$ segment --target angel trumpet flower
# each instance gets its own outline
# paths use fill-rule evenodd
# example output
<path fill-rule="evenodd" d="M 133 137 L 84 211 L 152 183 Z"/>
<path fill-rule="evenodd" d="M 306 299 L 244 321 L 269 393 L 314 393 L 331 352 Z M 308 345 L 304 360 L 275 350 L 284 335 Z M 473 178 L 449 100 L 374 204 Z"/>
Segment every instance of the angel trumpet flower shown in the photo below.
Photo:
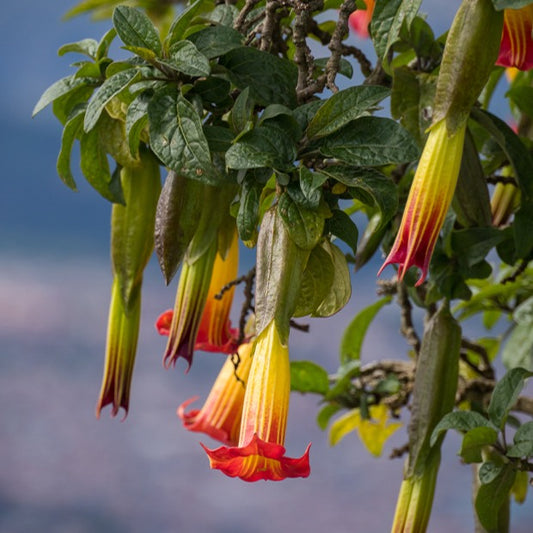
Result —
<path fill-rule="evenodd" d="M 211 450 L 202 445 L 208 455 L 211 468 L 220 470 L 230 477 L 236 477 L 250 482 L 262 479 L 278 481 L 286 478 L 306 477 L 310 474 L 309 457 L 309 445 L 302 458 L 286 458 L 284 445 L 290 393 L 290 372 L 288 347 L 282 343 L 274 319 L 266 326 L 255 340 L 253 358 L 245 393 L 238 445 L 234 447 L 224 446 Z"/>
<path fill-rule="evenodd" d="M 432 253 L 449 207 L 452 200 L 459 173 L 466 127 L 466 122 L 452 135 L 448 134 L 445 119 L 432 127 L 421 157 L 409 194 L 399 230 L 393 246 L 378 274 L 389 264 L 399 263 L 398 276 L 401 280 L 406 272 L 412 265 L 421 268 L 421 274 L 416 285 L 420 285 L 426 278 Z"/>
<path fill-rule="evenodd" d="M 202 408 L 185 411 L 187 407 L 198 398 L 194 397 L 181 404 L 177 412 L 183 423 L 184 427 L 190 431 L 202 432 L 219 441 L 229 446 L 234 446 L 238 443 L 245 388 L 249 376 L 252 359 L 252 343 L 247 343 L 240 346 L 238 351 L 239 357 L 239 365 L 235 366 L 233 356 L 227 358 Z"/>
<path fill-rule="evenodd" d="M 349 15 L 349 26 L 362 38 L 368 38 L 369 34 L 368 27 L 371 21 L 374 9 L 375 4 L 375 0 L 365 0 L 366 10 L 358 9 Z"/>
<path fill-rule="evenodd" d="M 504 24 L 502 34 L 499 57 L 496 62 L 497 65 L 516 68 L 520 70 L 530 70 L 533 66 L 533 3 L 519 9 L 504 9 Z"/>

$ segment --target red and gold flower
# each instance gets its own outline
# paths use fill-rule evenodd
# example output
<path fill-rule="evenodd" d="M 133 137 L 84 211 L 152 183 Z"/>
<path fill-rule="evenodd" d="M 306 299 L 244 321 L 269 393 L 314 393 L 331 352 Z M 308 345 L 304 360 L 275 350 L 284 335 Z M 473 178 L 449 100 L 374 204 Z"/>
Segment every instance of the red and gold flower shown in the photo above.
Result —
<path fill-rule="evenodd" d="M 449 207 L 452 200 L 458 177 L 462 155 L 466 126 L 465 122 L 453 135 L 449 135 L 446 125 L 446 120 L 441 120 L 432 127 L 417 168 L 404 211 L 399 230 L 392 248 L 378 274 L 388 265 L 394 263 L 399 264 L 398 276 L 401 280 L 408 269 L 413 266 L 420 268 L 421 273 L 416 285 L 420 285 L 426 278 L 432 253 Z"/>
<path fill-rule="evenodd" d="M 290 393 L 290 371 L 288 347 L 282 343 L 274 319 L 261 332 L 255 342 L 253 359 L 245 393 L 238 445 L 234 447 L 223 446 L 213 450 L 205 449 L 209 457 L 211 468 L 220 470 L 230 477 L 237 477 L 250 482 L 262 479 L 278 481 L 290 477 L 306 477 L 310 474 L 309 457 L 309 446 L 301 458 L 286 457 L 284 445 Z"/>
<path fill-rule="evenodd" d="M 499 55 L 496 64 L 505 67 L 514 67 L 520 70 L 528 70 L 533 68 L 533 3 L 519 9 L 504 9 L 504 22 Z"/>
<path fill-rule="evenodd" d="M 178 408 L 177 413 L 183 422 L 184 427 L 190 431 L 202 432 L 219 441 L 229 446 L 234 446 L 238 443 L 245 388 L 249 376 L 252 359 L 252 343 L 245 343 L 238 348 L 239 363 L 236 368 L 232 357 L 228 357 L 215 381 L 205 403 L 201 409 L 193 409 L 187 412 L 185 411 L 188 406 L 198 398 L 194 397 L 186 401 Z"/>
<path fill-rule="evenodd" d="M 349 26 L 362 38 L 368 38 L 369 34 L 368 27 L 371 21 L 374 9 L 375 4 L 375 0 L 364 0 L 366 5 L 366 10 L 358 9 L 349 15 Z"/>

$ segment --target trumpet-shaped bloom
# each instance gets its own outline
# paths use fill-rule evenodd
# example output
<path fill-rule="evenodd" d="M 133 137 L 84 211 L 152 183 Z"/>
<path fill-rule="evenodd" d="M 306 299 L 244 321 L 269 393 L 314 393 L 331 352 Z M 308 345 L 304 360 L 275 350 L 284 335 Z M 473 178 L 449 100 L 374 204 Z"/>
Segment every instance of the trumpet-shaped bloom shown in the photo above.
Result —
<path fill-rule="evenodd" d="M 190 398 L 178 408 L 177 413 L 183 422 L 184 427 L 190 431 L 202 432 L 227 445 L 234 446 L 238 443 L 245 388 L 249 376 L 252 359 L 252 343 L 247 343 L 240 346 L 238 352 L 240 361 L 236 370 L 232 356 L 228 357 L 215 381 L 206 401 L 201 409 L 192 409 L 186 413 L 185 409 L 198 398 Z"/>
<path fill-rule="evenodd" d="M 238 446 L 234 447 L 221 447 L 213 450 L 205 449 L 209 457 L 211 468 L 220 470 L 230 477 L 238 477 L 246 481 L 256 481 L 261 479 L 278 481 L 290 477 L 306 477 L 310 474 L 309 459 L 309 445 L 302 458 L 286 458 L 284 445 L 290 393 L 290 371 L 288 347 L 282 343 L 274 319 L 266 326 L 255 341 L 253 359 L 245 394 Z"/>
<path fill-rule="evenodd" d="M 400 280 L 411 266 L 418 266 L 422 271 L 416 286 L 420 285 L 426 278 L 432 253 L 452 199 L 458 178 L 466 128 L 466 122 L 452 135 L 447 134 L 446 120 L 442 120 L 432 127 L 415 174 L 397 236 L 390 252 L 378 274 L 379 275 L 387 265 L 395 263 L 399 264 L 398 275 Z"/>
<path fill-rule="evenodd" d="M 206 291 L 198 290 L 188 296 L 184 287 L 182 293 L 182 276 L 188 281 L 191 268 L 203 259 L 201 257 L 192 267 L 185 263 L 180 279 L 176 308 L 180 307 L 182 314 L 182 320 L 191 328 L 182 332 L 185 341 L 178 350 L 178 355 L 184 356 L 190 363 L 192 359 L 192 350 L 198 350 L 227 353 L 234 353 L 238 347 L 238 330 L 231 328 L 229 317 L 234 291 L 234 286 L 228 288 L 221 293 L 222 289 L 235 280 L 238 270 L 238 239 L 235 231 L 231 244 L 224 258 L 218 251 L 211 270 L 201 272 L 201 281 L 204 285 L 198 289 L 204 289 L 208 274 L 210 279 L 206 297 L 202 297 Z M 156 322 L 156 328 L 161 335 L 170 336 L 175 322 L 175 311 L 167 310 L 159 316 Z M 201 318 L 198 325 L 196 314 L 202 307 Z M 180 297 L 185 300 L 177 302 Z M 190 279 L 196 279 L 193 274 Z M 179 323 L 174 326 L 179 328 Z M 189 332 L 187 337 L 184 332 Z"/>
<path fill-rule="evenodd" d="M 129 312 L 126 310 L 121 295 L 118 279 L 116 277 L 113 282 L 109 315 L 104 374 L 96 410 L 96 415 L 98 419 L 102 409 L 107 405 L 112 404 L 111 416 L 116 416 L 121 407 L 128 412 L 131 381 L 134 365 L 139 330 L 141 303 L 141 295 L 140 288 L 134 293 Z"/>
<path fill-rule="evenodd" d="M 500 52 L 496 64 L 505 67 L 514 67 L 520 70 L 528 70 L 533 68 L 533 3 L 519 9 L 504 9 L 504 23 L 500 48 Z"/>
<path fill-rule="evenodd" d="M 495 187 L 491 201 L 492 223 L 496 227 L 504 225 L 508 222 L 511 216 L 518 206 L 520 201 L 520 189 L 515 184 L 509 183 L 497 183 Z"/>
<path fill-rule="evenodd" d="M 349 19 L 349 26 L 362 38 L 368 38 L 369 34 L 368 27 L 371 21 L 374 9 L 375 4 L 375 0 L 365 0 L 366 8 L 365 10 L 359 9 L 350 14 Z"/>

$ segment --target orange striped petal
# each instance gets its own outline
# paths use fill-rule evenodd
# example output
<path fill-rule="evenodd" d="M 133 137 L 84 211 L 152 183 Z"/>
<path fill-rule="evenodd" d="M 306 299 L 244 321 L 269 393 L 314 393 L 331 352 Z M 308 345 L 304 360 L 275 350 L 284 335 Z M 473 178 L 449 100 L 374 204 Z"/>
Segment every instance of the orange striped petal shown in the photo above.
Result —
<path fill-rule="evenodd" d="M 533 5 L 531 4 L 520 9 L 504 9 L 504 24 L 500 48 L 500 53 L 496 63 L 498 65 L 506 67 L 514 67 L 520 70 L 528 70 L 533 68 Z"/>
<path fill-rule="evenodd" d="M 399 265 L 398 276 L 401 280 L 408 269 L 413 266 L 420 268 L 421 273 L 416 285 L 420 285 L 426 278 L 432 253 L 452 199 L 458 178 L 463 148 L 466 123 L 451 136 L 447 133 L 446 120 L 442 120 L 432 127 L 422 154 L 409 194 L 397 237 L 390 252 L 378 274 L 379 275 L 387 265 L 395 263 Z"/>
<path fill-rule="evenodd" d="M 252 343 L 242 344 L 239 350 L 240 361 L 236 371 L 232 358 L 228 357 L 215 381 L 206 401 L 201 409 L 194 409 L 186 412 L 186 408 L 198 398 L 196 397 L 188 400 L 178 407 L 177 413 L 183 422 L 184 427 L 190 431 L 202 432 L 223 443 L 232 446 L 238 443 L 245 389 L 245 385 L 249 376 L 252 359 Z"/>

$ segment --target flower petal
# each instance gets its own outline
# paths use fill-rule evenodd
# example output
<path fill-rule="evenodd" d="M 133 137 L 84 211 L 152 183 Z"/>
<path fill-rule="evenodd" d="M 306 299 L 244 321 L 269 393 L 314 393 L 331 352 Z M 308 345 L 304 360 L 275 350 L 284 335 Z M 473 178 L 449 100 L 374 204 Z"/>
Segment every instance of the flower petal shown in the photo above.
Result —
<path fill-rule="evenodd" d="M 504 9 L 504 24 L 500 48 L 500 53 L 496 64 L 505 67 L 514 67 L 520 70 L 530 70 L 533 66 L 533 5 L 531 4 L 519 9 Z"/>

